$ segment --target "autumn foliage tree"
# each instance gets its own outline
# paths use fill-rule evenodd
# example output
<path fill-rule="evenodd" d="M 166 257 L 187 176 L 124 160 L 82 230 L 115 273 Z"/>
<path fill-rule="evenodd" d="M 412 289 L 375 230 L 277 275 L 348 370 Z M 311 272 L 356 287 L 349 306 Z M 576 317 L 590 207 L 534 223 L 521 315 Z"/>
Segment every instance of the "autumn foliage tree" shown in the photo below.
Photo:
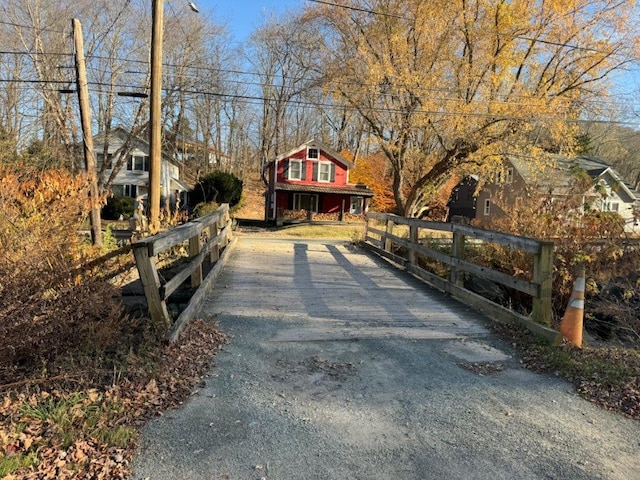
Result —
<path fill-rule="evenodd" d="M 88 210 L 87 179 L 83 176 L 74 176 L 64 171 L 40 171 L 28 168 L 0 166 L 0 242 L 2 249 L 0 264 L 0 335 L 3 339 L 3 347 L 0 351 L 0 383 L 7 383 L 35 366 L 48 371 L 59 355 L 75 351 L 98 350 L 113 341 L 116 323 L 121 315 L 118 290 L 98 275 L 84 275 L 82 264 L 93 252 L 77 233 Z"/>
<path fill-rule="evenodd" d="M 338 5 L 328 2 L 315 2 L 306 11 L 325 33 L 322 54 L 325 58 L 327 87 L 334 99 L 357 111 L 389 163 L 393 176 L 393 191 L 398 210 L 409 216 L 421 215 L 428 206 L 430 198 L 453 172 L 488 173 L 499 166 L 504 155 L 524 152 L 535 158 L 545 152 L 572 152 L 578 118 L 605 90 L 607 77 L 631 61 L 632 21 L 636 7 L 634 3 L 609 0 L 458 0 L 454 1 L 390 0 L 348 0 Z"/>
<path fill-rule="evenodd" d="M 386 160 L 383 155 L 372 154 L 368 156 L 359 157 L 356 162 L 354 168 L 350 170 L 349 179 L 350 183 L 362 183 L 366 185 L 374 192 L 374 196 L 371 201 L 371 207 L 374 211 L 383 212 L 389 212 L 393 211 L 395 207 L 395 203 L 391 186 L 391 175 Z M 343 152 L 343 155 L 350 160 L 352 156 L 347 152 Z"/>

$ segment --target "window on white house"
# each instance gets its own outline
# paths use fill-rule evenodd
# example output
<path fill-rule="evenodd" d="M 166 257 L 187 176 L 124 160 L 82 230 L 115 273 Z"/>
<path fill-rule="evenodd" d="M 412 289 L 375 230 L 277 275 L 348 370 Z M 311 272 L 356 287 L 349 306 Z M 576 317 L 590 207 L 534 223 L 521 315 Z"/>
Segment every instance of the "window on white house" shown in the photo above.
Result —
<path fill-rule="evenodd" d="M 319 155 L 319 149 L 314 147 L 308 147 L 307 152 L 307 159 L 312 160 L 317 160 L 320 158 Z"/>
<path fill-rule="evenodd" d="M 318 212 L 318 195 L 306 194 L 300 194 L 294 193 L 293 200 L 293 210 L 302 210 L 310 211 L 316 213 Z"/>
<path fill-rule="evenodd" d="M 321 182 L 330 182 L 331 180 L 331 163 L 324 162 L 320 162 L 319 164 L 318 173 L 318 181 Z"/>
<path fill-rule="evenodd" d="M 349 213 L 358 215 L 363 213 L 362 212 L 363 197 L 350 197 L 350 206 Z"/>
<path fill-rule="evenodd" d="M 127 163 L 127 170 L 132 171 L 149 171 L 149 156 L 135 155 L 131 155 Z"/>
<path fill-rule="evenodd" d="M 96 156 L 96 165 L 98 169 L 102 168 L 102 165 L 106 156 L 102 153 L 97 153 Z M 106 164 L 104 166 L 105 169 L 112 169 L 112 164 L 113 154 L 107 154 L 106 158 L 107 158 Z"/>
<path fill-rule="evenodd" d="M 614 202 L 606 201 L 604 205 L 604 211 L 618 212 L 619 210 L 619 204 L 618 202 Z"/>
<path fill-rule="evenodd" d="M 490 215 L 491 204 L 490 199 L 486 199 L 484 202 L 484 215 L 486 216 Z"/>
<path fill-rule="evenodd" d="M 130 196 L 128 197 L 136 198 L 138 195 L 138 190 L 137 185 L 125 185 L 125 196 Z"/>
<path fill-rule="evenodd" d="M 114 196 L 123 196 L 135 198 L 138 196 L 138 185 L 132 185 L 126 184 L 128 185 L 113 185 L 112 190 Z"/>
<path fill-rule="evenodd" d="M 494 183 L 499 184 L 503 182 L 503 172 L 501 171 L 499 171 L 495 173 Z"/>
<path fill-rule="evenodd" d="M 288 179 L 291 180 L 301 180 L 302 168 L 302 162 L 299 160 L 289 160 Z"/>

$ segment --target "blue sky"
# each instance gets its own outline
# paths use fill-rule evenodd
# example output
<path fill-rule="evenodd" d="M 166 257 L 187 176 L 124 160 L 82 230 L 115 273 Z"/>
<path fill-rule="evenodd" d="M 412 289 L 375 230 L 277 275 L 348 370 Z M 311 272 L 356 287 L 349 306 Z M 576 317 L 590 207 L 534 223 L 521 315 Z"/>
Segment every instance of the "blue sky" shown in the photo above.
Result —
<path fill-rule="evenodd" d="M 243 42 L 251 33 L 256 28 L 261 25 L 264 18 L 268 18 L 270 14 L 280 14 L 293 8 L 300 9 L 304 6 L 305 0 L 193 0 L 200 10 L 212 16 L 216 23 L 222 23 L 226 24 L 237 42 Z"/>
<path fill-rule="evenodd" d="M 252 32 L 262 24 L 263 20 L 273 14 L 278 15 L 293 9 L 302 9 L 308 1 L 305 0 L 192 0 L 204 14 L 212 17 L 215 23 L 221 23 L 227 25 L 235 41 L 239 43 L 244 43 Z M 640 68 L 637 64 L 631 67 L 631 72 L 621 73 L 612 78 L 614 85 L 613 92 L 638 108 L 638 95 L 640 91 Z M 188 0 L 172 0 L 176 2 Z"/>

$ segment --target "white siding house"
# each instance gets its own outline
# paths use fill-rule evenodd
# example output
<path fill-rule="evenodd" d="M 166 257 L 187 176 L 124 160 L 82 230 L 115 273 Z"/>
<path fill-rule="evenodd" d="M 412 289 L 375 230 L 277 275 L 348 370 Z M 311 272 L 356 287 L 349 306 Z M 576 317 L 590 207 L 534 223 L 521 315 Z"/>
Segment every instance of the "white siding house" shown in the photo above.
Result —
<path fill-rule="evenodd" d="M 149 145 L 147 141 L 131 135 L 123 129 L 117 128 L 111 131 L 108 138 L 102 133 L 94 137 L 94 150 L 96 157 L 96 167 L 105 181 L 111 176 L 116 165 L 122 164 L 112 183 L 112 194 L 118 196 L 128 196 L 134 198 L 146 198 L 148 193 L 149 177 Z M 191 189 L 181 178 L 180 162 L 167 156 L 163 153 L 161 160 L 161 196 L 166 199 L 174 206 L 177 198 L 181 198 L 183 203 L 185 194 Z M 105 156 L 105 143 L 107 147 Z"/>

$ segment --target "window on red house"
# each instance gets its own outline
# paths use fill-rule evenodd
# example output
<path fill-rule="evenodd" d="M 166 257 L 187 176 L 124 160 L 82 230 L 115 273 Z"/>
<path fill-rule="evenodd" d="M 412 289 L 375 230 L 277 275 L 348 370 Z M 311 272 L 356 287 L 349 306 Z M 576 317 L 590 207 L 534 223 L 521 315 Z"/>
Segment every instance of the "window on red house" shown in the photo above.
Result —
<path fill-rule="evenodd" d="M 302 180 L 302 162 L 299 160 L 289 160 L 288 177 L 289 180 Z"/>
<path fill-rule="evenodd" d="M 307 150 L 307 159 L 312 160 L 318 160 L 319 158 L 319 149 L 314 147 L 309 147 Z"/>

